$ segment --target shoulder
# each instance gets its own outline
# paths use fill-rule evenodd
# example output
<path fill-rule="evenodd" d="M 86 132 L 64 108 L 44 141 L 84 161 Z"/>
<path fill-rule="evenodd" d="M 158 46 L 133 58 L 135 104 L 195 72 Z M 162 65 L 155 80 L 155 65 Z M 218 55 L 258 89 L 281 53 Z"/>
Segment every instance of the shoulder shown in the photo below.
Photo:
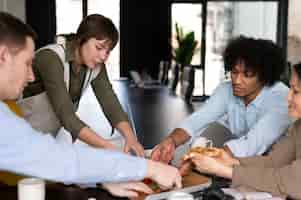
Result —
<path fill-rule="evenodd" d="M 232 85 L 230 81 L 226 81 L 221 83 L 216 87 L 216 88 L 213 93 L 221 93 L 228 94 L 232 94 Z"/>
<path fill-rule="evenodd" d="M 295 121 L 289 129 L 288 131 L 288 135 L 295 137 L 300 137 L 301 140 L 301 134 L 297 133 L 301 131 L 301 119 L 299 119 Z"/>
<path fill-rule="evenodd" d="M 53 48 L 48 48 L 50 45 L 48 45 L 38 50 L 37 50 L 35 54 L 34 62 L 34 66 L 38 68 L 41 68 L 46 65 L 49 66 L 61 66 L 63 69 L 64 63 L 64 62 L 61 57 L 57 51 L 53 50 Z M 60 46 L 58 45 L 51 45 L 52 46 Z M 56 47 L 58 48 L 62 48 L 63 47 Z M 61 50 L 64 51 L 63 49 Z"/>
<path fill-rule="evenodd" d="M 23 118 L 18 117 L 16 114 L 11 111 L 7 105 L 2 102 L 0 102 L 0 125 L 2 130 L 7 128 L 11 130 L 19 126 L 16 125 L 18 124 L 22 124 L 21 121 L 24 121 Z M 13 134 L 12 132 L 11 134 Z"/>
<path fill-rule="evenodd" d="M 35 58 L 33 59 L 37 62 L 44 61 L 61 60 L 59 55 L 54 50 L 46 48 L 42 48 L 44 49 L 39 49 L 35 54 Z"/>
<path fill-rule="evenodd" d="M 209 99 L 209 102 L 212 99 L 217 99 L 215 100 L 226 102 L 228 100 L 233 99 L 232 85 L 231 82 L 227 81 L 219 84 L 213 92 Z"/>
<path fill-rule="evenodd" d="M 267 93 L 272 96 L 276 95 L 280 96 L 278 95 L 285 95 L 286 97 L 287 93 L 288 95 L 289 89 L 284 83 L 280 82 L 276 82 L 275 84 L 269 87 L 265 87 L 267 88 Z"/>
<path fill-rule="evenodd" d="M 262 105 L 269 107 L 274 107 L 278 105 L 282 105 L 286 107 L 287 107 L 287 103 L 286 99 L 289 91 L 289 89 L 286 85 L 281 82 L 278 82 L 273 85 L 274 86 L 266 87 L 264 89 L 264 93 L 262 97 L 264 104 Z"/>

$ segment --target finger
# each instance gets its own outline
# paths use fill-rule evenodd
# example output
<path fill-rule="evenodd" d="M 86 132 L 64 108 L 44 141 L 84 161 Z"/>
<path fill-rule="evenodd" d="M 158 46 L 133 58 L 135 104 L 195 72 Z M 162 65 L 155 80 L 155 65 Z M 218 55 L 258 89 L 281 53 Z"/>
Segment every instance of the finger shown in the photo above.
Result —
<path fill-rule="evenodd" d="M 132 190 L 124 190 L 122 193 L 121 195 L 120 193 L 120 197 L 130 197 L 128 198 L 132 197 L 130 198 L 134 197 L 138 197 L 138 193 L 136 191 Z"/>
<path fill-rule="evenodd" d="M 139 157 L 144 157 L 144 149 L 139 143 L 137 146 L 137 153 Z"/>
<path fill-rule="evenodd" d="M 130 149 L 130 147 L 127 143 L 124 147 L 124 151 L 125 153 L 129 153 Z"/>
<path fill-rule="evenodd" d="M 181 176 L 185 176 L 189 174 L 192 169 L 193 164 L 190 162 L 185 162 L 180 166 L 179 171 L 181 175 Z"/>
<path fill-rule="evenodd" d="M 175 180 L 175 185 L 177 189 L 182 188 L 182 177 L 179 175 L 178 175 Z"/>
<path fill-rule="evenodd" d="M 154 191 L 148 186 L 142 182 L 135 182 L 133 183 L 132 183 L 127 186 L 129 190 L 134 190 L 140 192 L 144 192 L 142 193 L 149 194 L 154 193 Z"/>
<path fill-rule="evenodd" d="M 160 189 L 164 191 L 169 189 L 173 186 L 172 185 L 166 186 L 168 185 L 164 185 L 157 183 Z"/>
<path fill-rule="evenodd" d="M 161 154 L 161 160 L 165 163 L 170 163 L 168 162 L 172 159 L 170 159 L 171 155 L 170 157 L 170 152 L 166 150 L 168 149 L 165 149 L 161 152 L 162 156 Z"/>
<path fill-rule="evenodd" d="M 155 148 L 151 153 L 151 157 L 150 155 L 151 160 L 158 161 L 160 160 L 161 152 L 159 148 Z"/>
<path fill-rule="evenodd" d="M 205 158 L 205 157 L 209 157 L 208 156 L 201 154 L 192 152 L 191 154 L 190 152 L 190 159 L 193 160 L 201 160 Z"/>

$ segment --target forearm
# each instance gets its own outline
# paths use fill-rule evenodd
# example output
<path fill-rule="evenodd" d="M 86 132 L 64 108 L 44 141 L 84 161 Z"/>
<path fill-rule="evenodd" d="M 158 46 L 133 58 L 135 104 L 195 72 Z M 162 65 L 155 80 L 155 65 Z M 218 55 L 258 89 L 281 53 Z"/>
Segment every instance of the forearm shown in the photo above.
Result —
<path fill-rule="evenodd" d="M 28 124 L 18 118 L 5 107 L 5 113 L 0 113 L 0 125 L 3 130 L 11 130 L 5 131 L 1 135 L 0 141 L 5 141 L 10 144 L 9 148 L 4 143 L 0 145 L 0 158 L 1 156 L 0 164 L 3 170 L 10 171 L 30 176 L 39 177 L 49 180 L 66 182 L 79 183 L 115 182 L 133 180 L 140 180 L 146 175 L 147 167 L 147 163 L 145 159 L 129 156 L 119 152 L 80 146 L 67 143 L 63 144 L 59 142 L 49 134 L 42 134 L 34 129 Z M 0 102 L 0 110 L 2 104 Z M 55 163 L 56 167 L 52 167 Z"/>
<path fill-rule="evenodd" d="M 88 144 L 94 147 L 108 148 L 112 145 L 109 142 L 102 137 L 97 134 L 92 130 L 88 127 L 83 127 L 80 131 L 79 135 L 79 139 Z"/>
<path fill-rule="evenodd" d="M 133 131 L 133 130 L 128 121 L 123 121 L 119 122 L 116 126 L 116 127 L 119 131 L 124 137 L 126 139 L 131 138 L 135 138 L 136 140 L 136 136 Z"/>
<path fill-rule="evenodd" d="M 190 139 L 190 135 L 183 129 L 178 128 L 174 130 L 166 139 L 171 139 L 175 145 L 177 147 L 183 144 L 189 140 Z"/>

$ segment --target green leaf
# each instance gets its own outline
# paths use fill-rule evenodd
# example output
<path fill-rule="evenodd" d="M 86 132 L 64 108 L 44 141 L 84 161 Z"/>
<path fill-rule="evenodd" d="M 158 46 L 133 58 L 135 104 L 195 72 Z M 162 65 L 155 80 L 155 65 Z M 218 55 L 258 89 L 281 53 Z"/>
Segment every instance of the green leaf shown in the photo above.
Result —
<path fill-rule="evenodd" d="M 195 36 L 193 31 L 187 32 L 189 33 L 184 34 L 183 29 L 183 28 L 178 25 L 178 23 L 175 24 L 176 34 L 176 38 L 178 45 L 178 47 L 177 48 L 173 48 L 173 53 L 172 51 L 173 57 L 177 63 L 179 63 L 183 65 L 186 65 L 191 64 L 192 58 L 195 52 L 199 50 L 199 49 L 196 48 L 198 43 L 199 42 L 195 40 Z"/>

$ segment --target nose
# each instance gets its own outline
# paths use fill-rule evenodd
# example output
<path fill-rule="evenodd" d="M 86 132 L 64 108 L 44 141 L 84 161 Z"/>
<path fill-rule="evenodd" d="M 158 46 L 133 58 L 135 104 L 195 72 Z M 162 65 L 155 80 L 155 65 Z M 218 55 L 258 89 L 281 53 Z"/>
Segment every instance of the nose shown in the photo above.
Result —
<path fill-rule="evenodd" d="M 32 66 L 30 66 L 28 70 L 28 82 L 33 82 L 35 80 L 35 76 L 33 72 Z"/>
<path fill-rule="evenodd" d="M 242 76 L 244 76 L 240 73 L 236 73 L 235 75 L 232 75 L 232 81 L 234 84 L 238 84 L 242 82 Z"/>
<path fill-rule="evenodd" d="M 103 60 L 103 62 L 106 62 L 109 56 L 109 53 L 103 53 L 101 56 L 101 60 Z"/>
<path fill-rule="evenodd" d="M 110 51 L 105 49 L 102 49 L 104 50 L 100 52 L 100 57 L 103 62 L 106 62 L 110 54 Z"/>

